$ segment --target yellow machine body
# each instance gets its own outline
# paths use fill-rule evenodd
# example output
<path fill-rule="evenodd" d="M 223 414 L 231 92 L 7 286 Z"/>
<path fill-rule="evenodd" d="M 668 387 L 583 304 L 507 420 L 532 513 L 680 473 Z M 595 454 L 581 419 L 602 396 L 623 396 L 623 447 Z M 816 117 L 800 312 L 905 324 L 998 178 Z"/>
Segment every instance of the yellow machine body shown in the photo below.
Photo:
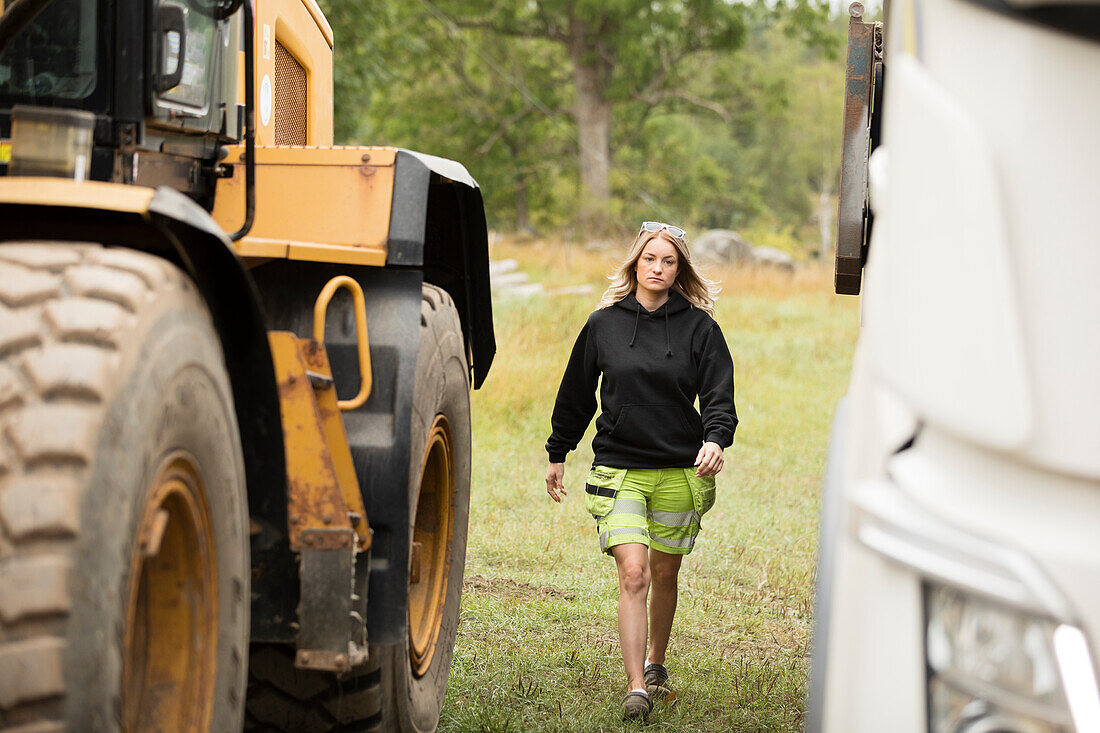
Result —
<path fill-rule="evenodd" d="M 315 0 L 265 0 L 255 4 L 256 146 L 289 145 L 331 146 L 333 141 L 333 32 Z M 244 104 L 244 81 L 242 52 L 238 85 L 239 103 Z"/>
<path fill-rule="evenodd" d="M 314 0 L 266 0 L 257 6 L 255 28 L 255 195 L 256 207 L 252 227 L 244 238 L 234 243 L 239 256 L 258 259 L 285 259 L 372 266 L 385 266 L 397 150 L 393 148 L 333 146 L 333 31 Z M 245 209 L 245 145 L 231 146 L 223 163 L 231 174 L 217 182 L 213 217 L 227 233 L 242 225 Z M 239 103 L 244 104 L 243 52 L 238 79 Z"/>
<path fill-rule="evenodd" d="M 249 234 L 234 244 L 242 257 L 278 258 L 360 265 L 382 266 L 386 263 L 391 203 L 393 195 L 396 149 L 372 147 L 342 147 L 256 146 L 256 206 L 254 222 Z M 245 207 L 244 147 L 231 147 L 226 163 L 234 166 L 234 176 L 219 180 L 213 216 L 223 229 L 232 231 L 239 227 Z"/>
<path fill-rule="evenodd" d="M 44 177 L 40 178 L 10 177 L 0 177 L 0 204 L 60 206 L 94 210 L 104 210 L 140 214 L 146 212 L 156 192 L 149 188 L 94 181 L 86 181 L 78 184 L 66 179 Z"/>

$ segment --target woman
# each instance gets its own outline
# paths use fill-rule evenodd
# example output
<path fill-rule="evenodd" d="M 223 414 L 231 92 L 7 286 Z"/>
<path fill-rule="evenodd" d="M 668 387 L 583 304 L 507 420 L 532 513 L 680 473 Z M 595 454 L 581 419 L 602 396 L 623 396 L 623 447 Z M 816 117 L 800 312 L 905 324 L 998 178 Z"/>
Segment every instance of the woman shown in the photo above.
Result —
<path fill-rule="evenodd" d="M 612 283 L 582 330 L 571 353 L 553 409 L 546 490 L 556 503 L 567 493 L 563 485 L 565 456 L 580 441 L 596 409 L 595 389 L 601 374 L 600 400 L 602 408 L 593 445 L 595 460 L 586 482 L 585 508 L 595 517 L 601 549 L 615 558 L 619 577 L 618 627 L 629 691 L 623 701 L 623 717 L 644 719 L 652 709 L 651 697 L 669 695 L 665 656 L 677 601 L 678 574 L 683 556 L 691 551 L 700 527 L 700 516 L 714 504 L 714 476 L 724 467 L 723 449 L 731 445 L 738 420 L 734 409 L 733 362 L 720 329 L 712 317 L 716 286 L 699 275 L 691 263 L 683 229 L 658 222 L 645 222 L 621 267 L 610 277 Z M 693 407 L 698 396 L 700 413 Z"/>

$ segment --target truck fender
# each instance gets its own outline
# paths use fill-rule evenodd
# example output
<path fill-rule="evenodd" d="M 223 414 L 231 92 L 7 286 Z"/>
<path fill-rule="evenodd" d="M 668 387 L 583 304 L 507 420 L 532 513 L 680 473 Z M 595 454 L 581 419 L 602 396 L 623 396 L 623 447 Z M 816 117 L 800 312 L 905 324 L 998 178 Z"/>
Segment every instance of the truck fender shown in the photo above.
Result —
<path fill-rule="evenodd" d="M 487 375 L 496 351 L 490 292 L 487 229 L 482 196 L 478 184 L 459 162 L 407 150 L 399 150 L 396 157 L 388 241 L 387 266 L 415 266 L 423 271 L 424 279 L 447 290 L 456 304 L 466 342 L 474 389 L 480 388 Z"/>
<path fill-rule="evenodd" d="M 408 500 L 411 447 L 408 443 L 419 337 L 422 275 L 419 270 L 273 260 L 253 270 L 272 327 L 304 336 L 313 332 L 313 304 L 324 284 L 337 275 L 352 275 L 363 289 L 369 333 L 372 387 L 369 399 L 361 408 L 343 413 L 344 426 L 363 497 L 372 537 L 368 589 L 357 588 L 357 594 L 369 598 L 369 609 L 385 609 L 382 613 L 368 613 L 368 640 L 371 645 L 407 643 L 407 588 L 410 534 Z M 351 298 L 341 291 L 330 301 L 324 344 L 340 399 L 345 399 L 359 391 L 358 347 Z M 290 642 L 296 632 L 287 624 L 295 617 L 283 615 L 283 625 L 273 624 L 263 641 Z M 298 599 L 297 576 L 284 578 L 280 597 Z M 357 585 L 367 581 L 357 566 Z"/>

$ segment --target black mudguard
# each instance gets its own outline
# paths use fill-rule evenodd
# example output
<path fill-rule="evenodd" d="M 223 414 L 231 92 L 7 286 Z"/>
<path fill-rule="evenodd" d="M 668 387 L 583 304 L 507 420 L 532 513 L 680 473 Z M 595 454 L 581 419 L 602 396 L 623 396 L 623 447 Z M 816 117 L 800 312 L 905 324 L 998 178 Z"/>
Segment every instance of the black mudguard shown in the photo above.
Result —
<path fill-rule="evenodd" d="M 312 335 L 314 302 L 323 285 L 336 275 L 350 275 L 359 282 L 365 294 L 373 388 L 365 405 L 342 415 L 372 534 L 369 586 L 368 642 L 373 645 L 407 643 L 409 522 L 408 500 L 411 415 L 419 338 L 422 273 L 418 270 L 400 270 L 300 262 L 272 261 L 253 271 L 273 327 L 307 337 Z M 359 390 L 358 352 L 352 301 L 345 291 L 339 291 L 331 302 L 326 323 L 325 344 L 340 399 L 351 399 Z M 289 578 L 283 597 L 293 597 L 292 610 L 298 595 L 297 578 Z M 277 637 L 265 641 L 292 641 L 294 632 L 288 627 Z M 365 581 L 360 568 L 356 567 L 360 582 Z"/>
<path fill-rule="evenodd" d="M 391 205 L 387 263 L 391 267 L 408 266 L 422 268 L 425 280 L 446 289 L 454 300 L 472 360 L 472 385 L 477 390 L 485 380 L 496 351 L 490 290 L 487 229 L 483 202 L 479 186 L 460 163 L 401 149 L 396 157 L 393 199 Z"/>

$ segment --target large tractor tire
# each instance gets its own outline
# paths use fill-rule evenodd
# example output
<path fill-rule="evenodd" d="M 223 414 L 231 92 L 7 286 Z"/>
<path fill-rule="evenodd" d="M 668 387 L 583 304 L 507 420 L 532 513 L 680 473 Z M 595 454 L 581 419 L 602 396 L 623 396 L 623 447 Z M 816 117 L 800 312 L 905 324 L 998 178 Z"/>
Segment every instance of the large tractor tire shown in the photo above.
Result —
<path fill-rule="evenodd" d="M 442 289 L 425 283 L 422 294 L 421 325 L 411 429 L 411 456 L 409 496 L 411 542 L 409 588 L 409 644 L 379 649 L 381 656 L 385 728 L 409 733 L 428 733 L 436 729 L 448 680 L 459 617 L 459 608 L 465 564 L 471 481 L 471 444 L 469 376 L 459 316 L 450 296 Z"/>
<path fill-rule="evenodd" d="M 248 520 L 241 446 L 223 353 L 206 306 L 190 279 L 165 261 L 142 253 L 93 245 L 35 242 L 0 246 L 0 731 L 237 730 L 243 717 L 249 622 Z"/>
<path fill-rule="evenodd" d="M 410 618 L 409 642 L 395 647 L 371 647 L 368 663 L 343 676 L 294 668 L 291 647 L 253 644 L 248 695 L 248 729 L 289 733 L 328 733 L 332 731 L 434 731 L 437 726 L 453 652 L 465 559 L 470 489 L 471 452 L 469 386 L 463 338 L 455 305 L 443 289 L 425 284 L 422 291 L 421 319 L 411 428 L 410 515 L 412 541 L 419 544 L 418 561 L 410 560 L 410 574 L 418 571 L 419 582 L 409 582 Z M 387 609 L 371 606 L 368 613 L 385 613 Z"/>
<path fill-rule="evenodd" d="M 328 733 L 332 731 L 379 731 L 381 723 L 380 664 L 376 658 L 342 676 L 327 672 L 297 669 L 294 665 L 295 650 L 286 645 L 270 644 L 254 644 L 251 651 L 245 731 L 291 733 Z"/>

